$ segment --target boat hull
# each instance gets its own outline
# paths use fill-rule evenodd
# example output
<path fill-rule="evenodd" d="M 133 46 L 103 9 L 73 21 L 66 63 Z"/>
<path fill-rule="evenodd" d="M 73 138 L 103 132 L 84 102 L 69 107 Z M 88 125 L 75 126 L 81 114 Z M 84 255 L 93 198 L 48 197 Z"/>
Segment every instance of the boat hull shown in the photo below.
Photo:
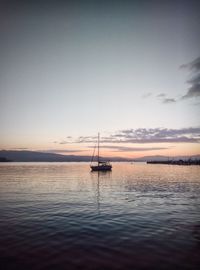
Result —
<path fill-rule="evenodd" d="M 110 165 L 98 165 L 96 166 L 91 166 L 91 171 L 111 171 L 112 170 L 112 166 Z"/>

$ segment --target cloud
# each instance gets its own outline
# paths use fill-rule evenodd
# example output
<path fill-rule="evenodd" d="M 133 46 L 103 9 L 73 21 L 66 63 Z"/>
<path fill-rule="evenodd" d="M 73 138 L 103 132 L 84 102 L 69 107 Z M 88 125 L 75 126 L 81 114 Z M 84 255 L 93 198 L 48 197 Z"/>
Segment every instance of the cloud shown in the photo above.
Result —
<path fill-rule="evenodd" d="M 190 80 L 186 81 L 189 85 L 189 87 L 186 93 L 187 94 L 182 95 L 180 99 L 181 100 L 183 100 L 193 98 L 199 98 L 200 96 L 200 57 L 197 58 L 188 64 L 184 64 L 179 67 L 182 69 L 187 69 L 191 71 L 192 72 L 192 76 Z M 174 98 L 168 97 L 167 98 L 165 93 L 161 93 L 157 95 L 157 98 L 164 104 L 168 104 L 178 102 L 176 101 L 179 101 Z"/>
<path fill-rule="evenodd" d="M 118 139 L 120 134 L 121 141 L 122 139 L 124 142 L 133 143 L 153 143 L 174 142 L 186 142 L 190 143 L 199 142 L 200 140 L 200 127 L 196 128 L 189 128 L 175 129 L 157 128 L 146 129 L 144 128 L 136 129 L 120 130 L 119 134 L 113 135 L 117 137 Z"/>
<path fill-rule="evenodd" d="M 11 148 L 14 150 L 29 150 L 29 148 L 23 147 L 19 147 L 15 148 Z"/>
<path fill-rule="evenodd" d="M 159 98 L 163 98 L 167 95 L 165 93 L 161 93 L 156 96 Z"/>
<path fill-rule="evenodd" d="M 75 153 L 85 151 L 85 150 L 70 149 L 49 149 L 45 150 L 40 150 L 41 152 L 48 153 Z"/>
<path fill-rule="evenodd" d="M 171 103 L 175 103 L 177 101 L 173 98 L 164 98 L 162 101 L 162 103 L 167 104 Z"/>
<path fill-rule="evenodd" d="M 152 95 L 152 93 L 150 92 L 146 93 L 141 97 L 145 99 L 151 97 Z"/>
<path fill-rule="evenodd" d="M 190 71 L 194 71 L 199 72 L 200 70 L 200 57 L 197 58 L 191 62 L 186 64 L 181 65 L 180 68 L 186 68 L 192 70 Z"/>
<path fill-rule="evenodd" d="M 169 98 L 165 96 L 167 95 L 165 93 L 161 93 L 156 96 L 163 104 L 167 104 L 174 103 L 177 101 L 173 98 Z"/>
<path fill-rule="evenodd" d="M 152 128 L 126 129 L 118 131 L 107 136 L 101 136 L 101 143 L 135 143 L 139 144 L 152 143 L 200 143 L 200 127 L 190 127 L 188 128 L 177 129 L 157 128 Z M 71 143 L 91 143 L 95 144 L 97 141 L 97 136 L 82 136 L 71 141 Z"/>
<path fill-rule="evenodd" d="M 187 93 L 183 96 L 182 95 L 182 99 L 186 99 L 196 97 L 200 97 L 200 75 L 199 77 L 199 83 L 196 83 L 192 84 L 190 88 L 189 88 Z"/>
<path fill-rule="evenodd" d="M 68 144 L 70 142 L 66 141 L 62 140 L 64 141 L 62 141 L 58 143 L 63 145 L 64 144 Z"/>
<path fill-rule="evenodd" d="M 149 148 L 145 147 L 129 147 L 123 146 L 107 145 L 108 146 L 104 145 L 105 146 L 101 146 L 101 148 L 106 149 L 112 149 L 116 152 L 127 152 L 131 151 L 135 152 L 146 151 L 150 151 L 161 150 L 170 149 L 167 147 L 147 147 Z"/>
<path fill-rule="evenodd" d="M 191 79 L 186 82 L 190 85 L 186 94 L 181 97 L 182 100 L 192 98 L 196 98 L 200 97 L 200 56 L 193 61 L 187 64 L 181 66 L 181 68 L 186 68 L 190 70 L 193 74 Z"/>

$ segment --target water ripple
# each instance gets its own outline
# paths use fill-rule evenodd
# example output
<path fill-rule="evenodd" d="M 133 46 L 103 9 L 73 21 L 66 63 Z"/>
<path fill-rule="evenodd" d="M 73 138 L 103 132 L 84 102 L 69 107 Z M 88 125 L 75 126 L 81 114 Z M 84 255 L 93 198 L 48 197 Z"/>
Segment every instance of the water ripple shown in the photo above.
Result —
<path fill-rule="evenodd" d="M 198 269 L 200 262 L 200 171 L 199 167 L 193 166 L 188 167 L 138 164 L 134 165 L 119 163 L 114 164 L 112 173 L 106 174 L 90 173 L 87 163 L 10 163 L 0 165 L 0 269 L 108 269 Z"/>

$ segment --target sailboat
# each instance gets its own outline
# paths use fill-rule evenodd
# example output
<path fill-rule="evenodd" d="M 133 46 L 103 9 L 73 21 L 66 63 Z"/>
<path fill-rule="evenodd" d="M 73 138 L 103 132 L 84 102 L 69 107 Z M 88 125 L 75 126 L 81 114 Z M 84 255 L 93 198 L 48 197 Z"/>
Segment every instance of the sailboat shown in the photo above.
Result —
<path fill-rule="evenodd" d="M 96 165 L 92 165 L 93 160 L 94 158 L 96 146 L 94 149 L 93 156 L 92 155 L 91 166 L 90 164 L 91 171 L 110 171 L 112 170 L 112 166 L 108 161 L 104 161 L 100 160 L 100 154 L 99 156 L 100 152 L 99 150 L 100 148 L 100 135 L 98 132 L 98 140 L 97 147 L 98 151 L 97 156 L 97 163 Z"/>

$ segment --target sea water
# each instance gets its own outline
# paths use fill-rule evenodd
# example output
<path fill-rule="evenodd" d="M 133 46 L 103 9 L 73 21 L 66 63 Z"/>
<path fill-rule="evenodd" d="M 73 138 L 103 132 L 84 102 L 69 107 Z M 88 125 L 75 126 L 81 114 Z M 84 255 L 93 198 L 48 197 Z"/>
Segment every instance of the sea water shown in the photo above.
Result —
<path fill-rule="evenodd" d="M 123 269 L 197 269 L 200 264 L 200 166 L 153 165 L 142 163 L 113 163 L 113 172 L 90 172 L 89 163 L 0 163 L 0 269 Z"/>

